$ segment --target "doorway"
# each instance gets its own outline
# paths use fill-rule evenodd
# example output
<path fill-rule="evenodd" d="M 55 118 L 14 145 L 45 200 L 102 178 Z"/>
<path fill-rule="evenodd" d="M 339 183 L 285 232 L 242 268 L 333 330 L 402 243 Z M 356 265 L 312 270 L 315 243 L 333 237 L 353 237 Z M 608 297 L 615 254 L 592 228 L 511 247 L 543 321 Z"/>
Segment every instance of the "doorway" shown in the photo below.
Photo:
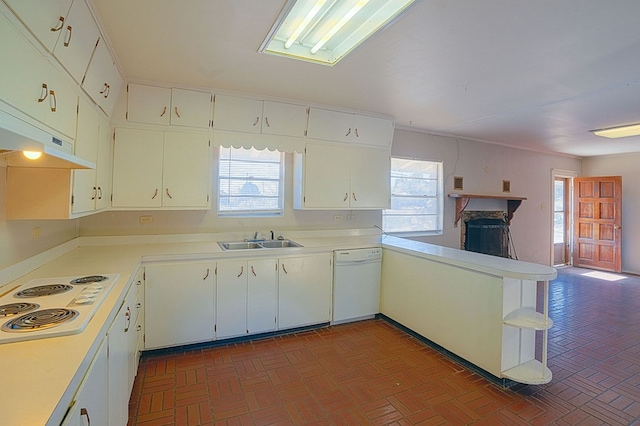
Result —
<path fill-rule="evenodd" d="M 560 266 L 569 265 L 571 260 L 570 254 L 571 240 L 571 199 L 572 179 L 568 177 L 554 176 L 553 185 L 554 202 L 553 221 L 553 233 L 552 262 L 553 266 Z"/>

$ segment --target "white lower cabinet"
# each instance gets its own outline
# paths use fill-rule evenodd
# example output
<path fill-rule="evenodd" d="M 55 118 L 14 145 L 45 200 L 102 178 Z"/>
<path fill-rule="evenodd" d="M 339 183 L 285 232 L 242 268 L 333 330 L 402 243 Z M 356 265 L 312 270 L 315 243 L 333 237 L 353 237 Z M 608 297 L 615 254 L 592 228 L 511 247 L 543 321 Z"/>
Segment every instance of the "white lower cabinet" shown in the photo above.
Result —
<path fill-rule="evenodd" d="M 278 285 L 278 329 L 283 329 L 329 322 L 331 317 L 332 277 L 332 257 L 331 253 L 295 257 L 279 258 Z"/>
<path fill-rule="evenodd" d="M 107 358 L 108 346 L 106 337 L 101 344 L 71 404 L 69 411 L 60 426 L 73 426 L 108 425 L 110 416 L 113 411 L 109 409 L 107 395 L 109 390 L 108 371 L 108 356 Z M 126 418 L 125 422 L 120 425 L 126 425 Z"/>
<path fill-rule="evenodd" d="M 219 261 L 217 265 L 216 330 L 216 338 L 221 339 L 276 330 L 276 292 L 277 286 L 276 277 L 277 259 L 257 259 L 255 260 L 231 260 Z"/>
<path fill-rule="evenodd" d="M 150 349 L 208 341 L 214 340 L 215 275 L 214 270 L 214 262 L 180 262 L 145 266 L 145 348 Z"/>
<path fill-rule="evenodd" d="M 128 402 L 136 372 L 136 352 L 137 334 L 134 327 L 135 322 L 134 318 L 138 287 L 134 283 L 129 290 L 123 304 L 119 310 L 117 315 L 108 332 L 108 361 L 109 383 L 108 401 L 109 407 L 109 425 L 116 426 L 126 425 L 128 420 Z"/>

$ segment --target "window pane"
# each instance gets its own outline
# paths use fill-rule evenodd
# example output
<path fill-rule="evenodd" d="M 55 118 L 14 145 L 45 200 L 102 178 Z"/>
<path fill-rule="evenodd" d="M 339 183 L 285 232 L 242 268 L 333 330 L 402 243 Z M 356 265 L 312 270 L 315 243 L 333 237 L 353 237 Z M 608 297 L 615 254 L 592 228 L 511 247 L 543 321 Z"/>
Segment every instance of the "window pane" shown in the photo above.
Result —
<path fill-rule="evenodd" d="M 558 181 L 557 179 L 554 183 L 554 211 L 564 211 L 564 181 Z"/>
<path fill-rule="evenodd" d="M 554 244 L 563 243 L 565 242 L 564 221 L 564 212 L 555 212 L 554 215 Z"/>
<path fill-rule="evenodd" d="M 220 147 L 219 174 L 218 210 L 229 215 L 236 213 L 245 216 L 249 213 L 256 213 L 256 215 L 273 214 L 281 214 L 283 203 L 283 155 L 276 151 L 245 149 L 226 148 Z"/>
<path fill-rule="evenodd" d="M 438 162 L 414 160 L 397 158 L 391 158 L 391 209 L 383 211 L 383 229 L 387 232 L 405 232 L 442 231 L 442 163 Z"/>

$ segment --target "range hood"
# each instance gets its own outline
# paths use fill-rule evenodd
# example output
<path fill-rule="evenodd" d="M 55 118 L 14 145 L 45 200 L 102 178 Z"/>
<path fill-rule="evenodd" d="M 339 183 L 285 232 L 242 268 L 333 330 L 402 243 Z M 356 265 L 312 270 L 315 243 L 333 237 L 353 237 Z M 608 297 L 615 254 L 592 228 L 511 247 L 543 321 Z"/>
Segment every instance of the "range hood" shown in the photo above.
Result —
<path fill-rule="evenodd" d="M 0 110 L 0 164 L 9 167 L 26 167 L 68 169 L 95 169 L 95 164 L 76 156 L 71 153 L 72 145 L 64 140 L 57 138 L 33 125 Z M 26 158 L 21 151 L 34 151 L 43 153 L 40 158 L 33 160 Z"/>

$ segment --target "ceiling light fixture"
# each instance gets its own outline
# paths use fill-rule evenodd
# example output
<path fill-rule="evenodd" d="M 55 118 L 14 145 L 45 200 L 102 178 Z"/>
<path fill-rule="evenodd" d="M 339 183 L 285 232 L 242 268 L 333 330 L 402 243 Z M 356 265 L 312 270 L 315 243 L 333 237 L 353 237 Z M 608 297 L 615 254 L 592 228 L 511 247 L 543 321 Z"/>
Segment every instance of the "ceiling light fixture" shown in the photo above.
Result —
<path fill-rule="evenodd" d="M 597 135 L 602 137 L 613 138 L 620 138 L 640 135 L 640 123 L 634 124 L 594 130 L 589 131 Z"/>
<path fill-rule="evenodd" d="M 258 51 L 331 66 L 336 63 L 373 34 L 389 25 L 418 0 L 288 0 Z"/>

